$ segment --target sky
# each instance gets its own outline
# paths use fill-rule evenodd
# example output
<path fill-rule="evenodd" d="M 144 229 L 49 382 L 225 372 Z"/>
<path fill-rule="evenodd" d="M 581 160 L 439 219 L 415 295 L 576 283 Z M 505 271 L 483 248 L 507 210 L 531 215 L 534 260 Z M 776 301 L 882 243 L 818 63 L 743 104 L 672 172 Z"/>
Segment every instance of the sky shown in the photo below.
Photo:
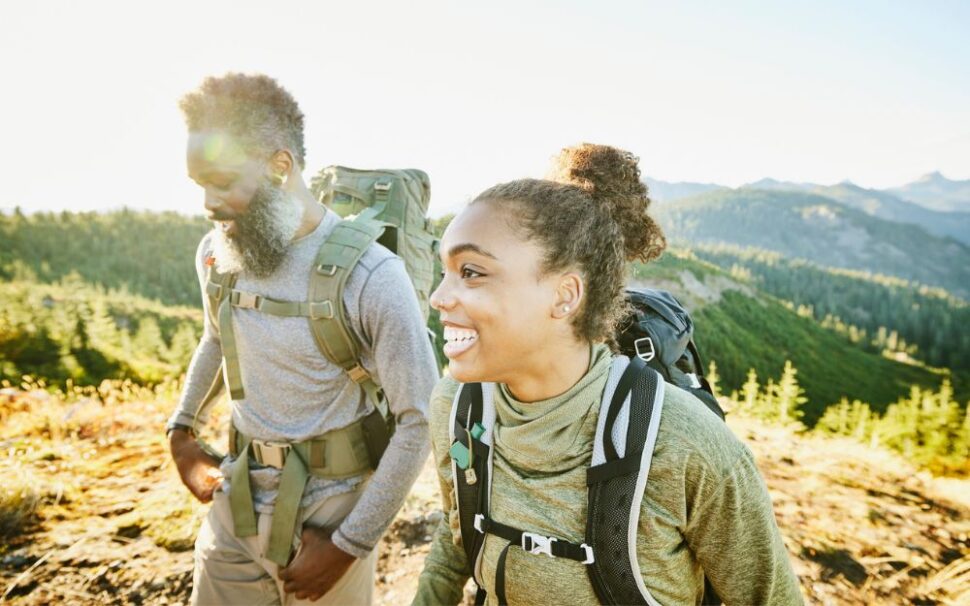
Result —
<path fill-rule="evenodd" d="M 699 2 L 532 0 L 368 2 L 279 1 L 57 2 L 38 0 L 0 6 L 0 141 L 0 209 L 95 210 L 128 207 L 202 214 L 202 191 L 187 178 L 184 162 L 185 128 L 176 103 L 207 76 L 233 71 L 269 73 L 294 94 L 306 116 L 307 178 L 325 165 L 422 169 L 432 177 L 432 216 L 456 210 L 486 187 L 520 177 L 541 177 L 559 148 L 584 141 L 616 145 L 639 155 L 643 174 L 662 180 L 712 182 L 734 186 L 764 178 L 828 184 L 848 179 L 867 187 L 895 187 L 938 169 L 951 179 L 970 179 L 970 2 L 927 1 Z"/>

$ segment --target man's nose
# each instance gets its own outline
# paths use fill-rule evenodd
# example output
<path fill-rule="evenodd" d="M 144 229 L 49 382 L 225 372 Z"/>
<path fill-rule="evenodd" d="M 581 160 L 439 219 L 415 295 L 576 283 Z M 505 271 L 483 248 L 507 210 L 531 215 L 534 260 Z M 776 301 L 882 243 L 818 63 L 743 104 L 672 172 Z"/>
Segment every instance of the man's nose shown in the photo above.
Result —
<path fill-rule="evenodd" d="M 205 190 L 204 203 L 205 209 L 211 214 L 215 213 L 222 207 L 223 203 L 221 199 L 214 195 L 208 188 Z"/>

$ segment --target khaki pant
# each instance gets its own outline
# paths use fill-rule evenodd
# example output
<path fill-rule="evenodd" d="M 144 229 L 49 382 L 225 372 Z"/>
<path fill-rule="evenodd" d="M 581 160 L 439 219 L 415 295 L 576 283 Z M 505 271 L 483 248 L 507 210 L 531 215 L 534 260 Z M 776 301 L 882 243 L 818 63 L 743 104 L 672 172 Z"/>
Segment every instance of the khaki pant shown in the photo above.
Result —
<path fill-rule="evenodd" d="M 200 529 L 195 545 L 195 564 L 191 605 L 239 605 L 294 606 L 310 604 L 321 605 L 371 605 L 377 554 L 376 547 L 367 558 L 355 561 L 344 576 L 317 602 L 296 599 L 294 595 L 284 593 L 283 586 L 277 575 L 279 566 L 263 556 L 267 548 L 271 516 L 257 513 L 258 535 L 239 539 L 234 535 L 232 518 L 228 495 L 220 490 L 214 494 L 212 506 Z M 294 537 L 294 549 L 298 549 L 303 525 L 335 529 L 354 507 L 361 493 L 361 489 L 329 498 L 303 512 Z"/>

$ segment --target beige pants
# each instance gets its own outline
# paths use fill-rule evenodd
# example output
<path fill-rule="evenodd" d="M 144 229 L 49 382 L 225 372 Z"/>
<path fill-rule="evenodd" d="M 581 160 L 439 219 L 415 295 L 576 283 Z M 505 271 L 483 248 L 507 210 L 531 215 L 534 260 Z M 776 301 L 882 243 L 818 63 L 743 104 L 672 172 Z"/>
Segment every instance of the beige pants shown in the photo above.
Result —
<path fill-rule="evenodd" d="M 234 534 L 228 494 L 218 490 L 214 495 L 211 508 L 200 529 L 195 545 L 195 564 L 191 605 L 253 605 L 294 606 L 310 604 L 321 605 L 371 605 L 377 554 L 376 547 L 367 558 L 355 561 L 344 576 L 317 602 L 296 599 L 294 595 L 284 593 L 283 586 L 277 575 L 279 567 L 273 562 L 263 557 L 267 547 L 271 515 L 257 514 L 258 535 L 238 539 Z M 329 498 L 301 513 L 301 523 L 297 525 L 294 537 L 294 548 L 298 549 L 303 525 L 335 529 L 354 507 L 362 492 L 358 490 Z"/>

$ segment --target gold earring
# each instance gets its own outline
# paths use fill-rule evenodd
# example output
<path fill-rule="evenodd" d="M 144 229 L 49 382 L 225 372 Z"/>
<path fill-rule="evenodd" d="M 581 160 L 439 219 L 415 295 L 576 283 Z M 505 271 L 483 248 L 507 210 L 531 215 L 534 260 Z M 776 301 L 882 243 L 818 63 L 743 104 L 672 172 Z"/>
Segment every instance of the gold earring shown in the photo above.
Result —
<path fill-rule="evenodd" d="M 286 175 L 282 173 L 278 174 L 273 174 L 272 179 L 277 186 L 281 187 L 285 186 L 287 179 Z"/>

